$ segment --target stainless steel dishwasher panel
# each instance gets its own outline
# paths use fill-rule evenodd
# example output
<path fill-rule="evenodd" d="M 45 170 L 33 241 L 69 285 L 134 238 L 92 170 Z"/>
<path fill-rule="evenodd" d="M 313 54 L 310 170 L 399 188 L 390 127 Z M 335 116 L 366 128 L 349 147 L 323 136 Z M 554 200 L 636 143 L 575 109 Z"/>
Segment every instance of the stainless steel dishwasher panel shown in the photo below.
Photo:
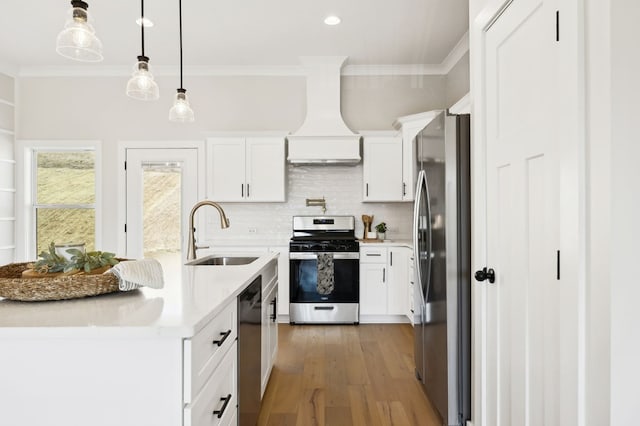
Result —
<path fill-rule="evenodd" d="M 258 276 L 238 297 L 238 362 L 239 426 L 256 426 L 260 409 L 261 399 L 261 340 L 262 276 Z"/>

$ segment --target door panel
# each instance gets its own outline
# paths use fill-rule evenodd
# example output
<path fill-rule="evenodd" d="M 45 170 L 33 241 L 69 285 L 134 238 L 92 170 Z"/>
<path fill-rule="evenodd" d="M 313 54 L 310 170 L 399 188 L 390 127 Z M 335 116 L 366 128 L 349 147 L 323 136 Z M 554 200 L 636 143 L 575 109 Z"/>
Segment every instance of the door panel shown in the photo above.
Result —
<path fill-rule="evenodd" d="M 561 425 L 560 409 L 575 413 L 576 407 L 565 402 L 557 390 L 562 379 L 560 352 L 562 347 L 574 343 L 571 339 L 563 340 L 558 332 L 561 321 L 577 321 L 577 317 L 560 319 L 560 310 L 563 303 L 576 303 L 577 295 L 574 300 L 561 299 L 561 281 L 557 280 L 555 262 L 559 241 L 559 168 L 557 146 L 563 142 L 556 136 L 565 124 L 554 97 L 562 94 L 558 71 L 562 65 L 557 54 L 555 32 L 556 0 L 522 0 L 512 2 L 486 32 L 486 56 L 485 69 L 487 149 L 487 264 L 497 272 L 495 284 L 482 283 L 486 290 L 486 379 L 483 390 L 486 394 L 485 424 L 502 426 L 515 425 L 547 426 Z"/>
<path fill-rule="evenodd" d="M 126 256 L 133 259 L 147 257 L 157 258 L 165 266 L 179 266 L 186 255 L 187 229 L 188 214 L 191 208 L 197 201 L 198 188 L 197 173 L 197 149 L 126 149 L 127 168 L 126 175 L 126 220 L 127 225 L 126 242 Z"/>

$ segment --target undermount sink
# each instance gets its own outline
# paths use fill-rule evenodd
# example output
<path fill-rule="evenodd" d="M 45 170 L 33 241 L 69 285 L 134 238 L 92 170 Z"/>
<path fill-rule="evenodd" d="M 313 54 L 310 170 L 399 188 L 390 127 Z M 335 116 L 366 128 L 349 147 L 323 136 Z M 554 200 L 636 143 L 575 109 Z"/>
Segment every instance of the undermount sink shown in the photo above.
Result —
<path fill-rule="evenodd" d="M 253 262 L 259 258 L 257 257 L 235 256 L 226 256 L 212 255 L 208 256 L 188 262 L 187 265 L 194 266 L 220 266 L 243 265 L 247 265 Z"/>

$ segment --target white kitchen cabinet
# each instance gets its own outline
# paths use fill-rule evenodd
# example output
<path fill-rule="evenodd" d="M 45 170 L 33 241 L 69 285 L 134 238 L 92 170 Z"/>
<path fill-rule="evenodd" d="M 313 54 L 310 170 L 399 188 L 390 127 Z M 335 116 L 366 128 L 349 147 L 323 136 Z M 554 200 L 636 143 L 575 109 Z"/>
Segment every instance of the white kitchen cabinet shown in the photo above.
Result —
<path fill-rule="evenodd" d="M 184 426 L 220 426 L 229 425 L 235 417 L 238 398 L 237 383 L 237 303 L 234 299 L 200 331 L 190 339 L 184 339 Z"/>
<path fill-rule="evenodd" d="M 363 201 L 402 201 L 403 177 L 403 160 L 402 139 L 400 136 L 369 136 L 364 138 L 363 143 L 364 156 L 363 165 Z"/>
<path fill-rule="evenodd" d="M 360 263 L 360 315 L 386 315 L 387 311 L 387 269 L 386 262 L 382 263 Z"/>
<path fill-rule="evenodd" d="M 278 267 L 278 287 L 277 300 L 278 298 L 277 307 L 278 315 L 281 316 L 288 317 L 289 313 L 289 277 L 290 273 L 289 260 L 289 246 L 278 246 L 276 247 L 270 247 L 270 251 L 279 252 Z"/>
<path fill-rule="evenodd" d="M 363 145 L 363 202 L 413 201 L 413 186 L 415 182 L 415 168 L 414 164 L 416 160 L 413 140 L 406 141 L 399 135 L 365 135 Z"/>
<path fill-rule="evenodd" d="M 409 303 L 407 289 L 409 285 L 408 266 L 410 254 L 410 250 L 405 247 L 390 247 L 388 251 L 388 266 L 389 270 L 388 287 L 388 296 L 387 313 L 391 315 L 406 315 L 407 307 Z"/>
<path fill-rule="evenodd" d="M 264 395 L 277 353 L 278 327 L 277 317 L 278 291 L 278 276 L 276 275 L 268 284 L 263 282 L 262 295 L 261 346 L 261 396 Z"/>
<path fill-rule="evenodd" d="M 410 250 L 404 247 L 373 246 L 361 246 L 360 253 L 360 304 L 361 322 L 402 322 L 406 321 L 407 306 L 409 302 L 407 294 L 408 290 L 408 262 Z"/>
<path fill-rule="evenodd" d="M 224 426 L 236 424 L 237 400 L 237 343 L 234 341 L 205 385 L 203 389 L 192 403 L 185 406 L 184 426 Z"/>
<path fill-rule="evenodd" d="M 283 137 L 218 137 L 207 139 L 207 158 L 208 198 L 220 202 L 285 202 L 285 142 Z"/>

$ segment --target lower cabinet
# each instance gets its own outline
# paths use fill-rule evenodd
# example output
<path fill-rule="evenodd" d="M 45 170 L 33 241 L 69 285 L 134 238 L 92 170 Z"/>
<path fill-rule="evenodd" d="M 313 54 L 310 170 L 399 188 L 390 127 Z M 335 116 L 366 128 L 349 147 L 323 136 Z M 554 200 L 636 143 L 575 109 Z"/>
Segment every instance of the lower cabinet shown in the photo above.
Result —
<path fill-rule="evenodd" d="M 408 292 L 409 282 L 408 276 L 409 272 L 409 262 L 411 251 L 408 247 L 380 246 L 361 246 L 360 253 L 360 304 L 361 322 L 391 322 L 406 321 L 409 302 Z"/>
<path fill-rule="evenodd" d="M 234 300 L 193 337 L 184 341 L 184 426 L 219 426 L 235 424 L 238 401 L 237 376 L 237 304 Z"/>
<path fill-rule="evenodd" d="M 238 401 L 237 392 L 237 344 L 235 340 L 208 381 L 192 403 L 187 405 L 184 410 L 184 426 L 225 426 L 235 424 L 237 418 L 236 414 Z"/>
<path fill-rule="evenodd" d="M 261 357 L 261 396 L 263 396 L 267 386 L 277 352 L 278 330 L 277 313 L 278 315 L 278 282 L 276 281 L 264 289 L 262 300 L 262 331 L 261 336 L 262 340 Z"/>

